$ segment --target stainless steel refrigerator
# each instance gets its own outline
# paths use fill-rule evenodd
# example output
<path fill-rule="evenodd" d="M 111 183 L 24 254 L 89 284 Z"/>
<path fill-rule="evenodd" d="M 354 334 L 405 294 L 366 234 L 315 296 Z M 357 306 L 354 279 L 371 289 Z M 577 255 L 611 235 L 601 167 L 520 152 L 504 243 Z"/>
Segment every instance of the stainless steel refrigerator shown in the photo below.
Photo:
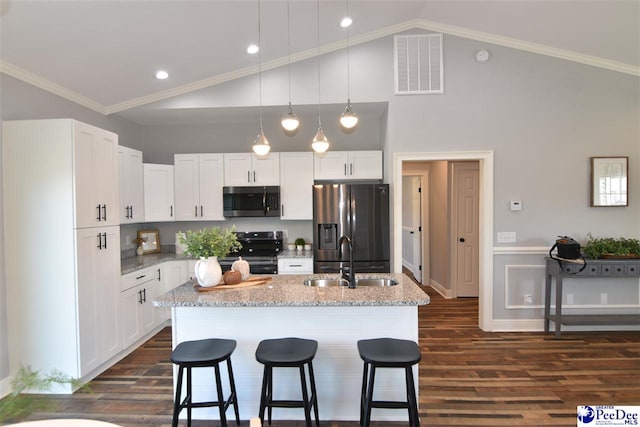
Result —
<path fill-rule="evenodd" d="M 349 249 L 347 244 L 343 244 L 342 259 L 338 259 L 338 244 L 342 236 L 347 236 L 351 239 L 353 248 L 352 253 L 355 273 L 378 272 L 390 272 L 389 188 L 387 184 L 316 184 L 313 191 L 314 265 L 314 273 L 335 273 L 340 271 L 341 264 L 348 266 Z"/>

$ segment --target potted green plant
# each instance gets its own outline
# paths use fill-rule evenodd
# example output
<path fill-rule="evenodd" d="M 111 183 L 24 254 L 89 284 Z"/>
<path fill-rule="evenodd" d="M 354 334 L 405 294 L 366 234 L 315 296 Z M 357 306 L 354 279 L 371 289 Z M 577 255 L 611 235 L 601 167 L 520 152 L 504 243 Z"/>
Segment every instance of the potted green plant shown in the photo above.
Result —
<path fill-rule="evenodd" d="M 586 257 L 591 259 L 606 258 L 640 258 L 640 240 L 628 238 L 612 238 L 608 237 L 600 238 L 594 238 L 589 232 L 587 244 L 582 249 Z"/>
<path fill-rule="evenodd" d="M 201 286 L 206 287 L 215 286 L 220 283 L 222 276 L 221 268 L 218 261 L 218 257 L 226 257 L 230 252 L 234 252 L 242 247 L 235 234 L 235 227 L 228 229 L 218 227 L 214 227 L 207 229 L 206 227 L 201 230 L 195 231 L 187 231 L 184 235 L 180 234 L 179 242 L 185 246 L 185 252 L 191 256 L 200 259 L 196 262 L 195 269 L 195 276 Z"/>
<path fill-rule="evenodd" d="M 302 238 L 296 238 L 295 241 L 296 249 L 300 251 L 303 250 L 305 243 L 306 243 L 304 239 Z"/>

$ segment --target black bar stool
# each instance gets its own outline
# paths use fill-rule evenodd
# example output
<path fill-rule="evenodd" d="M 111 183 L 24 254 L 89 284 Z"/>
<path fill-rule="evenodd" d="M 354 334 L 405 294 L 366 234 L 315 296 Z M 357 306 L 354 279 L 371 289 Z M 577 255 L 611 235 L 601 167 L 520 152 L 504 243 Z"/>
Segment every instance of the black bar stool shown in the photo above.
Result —
<path fill-rule="evenodd" d="M 178 375 L 174 405 L 172 426 L 177 427 L 179 414 L 183 408 L 187 408 L 187 425 L 191 427 L 191 418 L 192 408 L 209 407 L 219 406 L 221 426 L 226 427 L 226 418 L 225 413 L 230 404 L 234 405 L 236 421 L 238 425 L 240 424 L 237 398 L 230 356 L 236 348 L 236 341 L 227 339 L 204 339 L 200 340 L 182 342 L 172 351 L 171 358 L 172 362 L 178 365 Z M 192 402 L 192 369 L 201 367 L 214 367 L 218 400 L 207 402 Z M 230 394 L 228 400 L 224 399 L 219 365 L 221 361 L 226 361 L 230 386 Z M 186 368 L 187 374 L 187 387 L 185 399 L 181 400 L 183 373 Z"/>
<path fill-rule="evenodd" d="M 369 427 L 372 408 L 408 409 L 410 426 L 419 427 L 418 405 L 415 390 L 412 367 L 422 359 L 418 345 L 414 341 L 389 338 L 358 340 L 357 345 L 360 356 L 364 362 L 361 398 L 360 417 L 360 426 Z M 373 400 L 373 393 L 376 368 L 404 368 L 407 399 L 406 401 L 379 401 Z"/>
<path fill-rule="evenodd" d="M 259 412 L 261 423 L 264 423 L 264 411 L 268 407 L 268 423 L 271 424 L 272 412 L 272 407 L 287 407 L 291 408 L 300 407 L 304 408 L 305 414 L 306 426 L 311 427 L 311 410 L 313 406 L 316 423 L 319 426 L 317 399 L 312 361 L 315 356 L 318 345 L 318 341 L 298 338 L 284 338 L 282 339 L 271 339 L 260 341 L 256 351 L 256 360 L 264 365 L 264 371 Z M 302 400 L 273 400 L 273 367 L 299 367 L 302 391 Z M 304 365 L 308 365 L 311 394 L 308 392 Z"/>

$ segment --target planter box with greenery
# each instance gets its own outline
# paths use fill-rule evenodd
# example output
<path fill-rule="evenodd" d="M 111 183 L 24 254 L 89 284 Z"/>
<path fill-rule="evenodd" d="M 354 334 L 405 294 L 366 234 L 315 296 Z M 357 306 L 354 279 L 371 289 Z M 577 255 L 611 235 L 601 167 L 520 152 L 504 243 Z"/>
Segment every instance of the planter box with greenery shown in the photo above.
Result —
<path fill-rule="evenodd" d="M 604 238 L 594 238 L 589 232 L 587 244 L 582 249 L 586 257 L 591 259 L 608 258 L 619 258 L 623 259 L 630 258 L 640 258 L 640 240 L 627 238 L 612 238 L 608 237 Z"/>

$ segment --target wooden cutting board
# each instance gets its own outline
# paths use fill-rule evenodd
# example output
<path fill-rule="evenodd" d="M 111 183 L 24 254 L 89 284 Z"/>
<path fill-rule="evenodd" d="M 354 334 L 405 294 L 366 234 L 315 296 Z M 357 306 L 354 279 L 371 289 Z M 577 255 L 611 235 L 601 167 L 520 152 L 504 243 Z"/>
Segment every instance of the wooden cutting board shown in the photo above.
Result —
<path fill-rule="evenodd" d="M 237 284 L 229 285 L 225 284 L 221 284 L 216 286 L 208 287 L 203 287 L 196 283 L 193 288 L 199 292 L 217 291 L 215 290 L 233 289 L 255 287 L 263 285 L 272 279 L 270 277 L 253 277 Z"/>

